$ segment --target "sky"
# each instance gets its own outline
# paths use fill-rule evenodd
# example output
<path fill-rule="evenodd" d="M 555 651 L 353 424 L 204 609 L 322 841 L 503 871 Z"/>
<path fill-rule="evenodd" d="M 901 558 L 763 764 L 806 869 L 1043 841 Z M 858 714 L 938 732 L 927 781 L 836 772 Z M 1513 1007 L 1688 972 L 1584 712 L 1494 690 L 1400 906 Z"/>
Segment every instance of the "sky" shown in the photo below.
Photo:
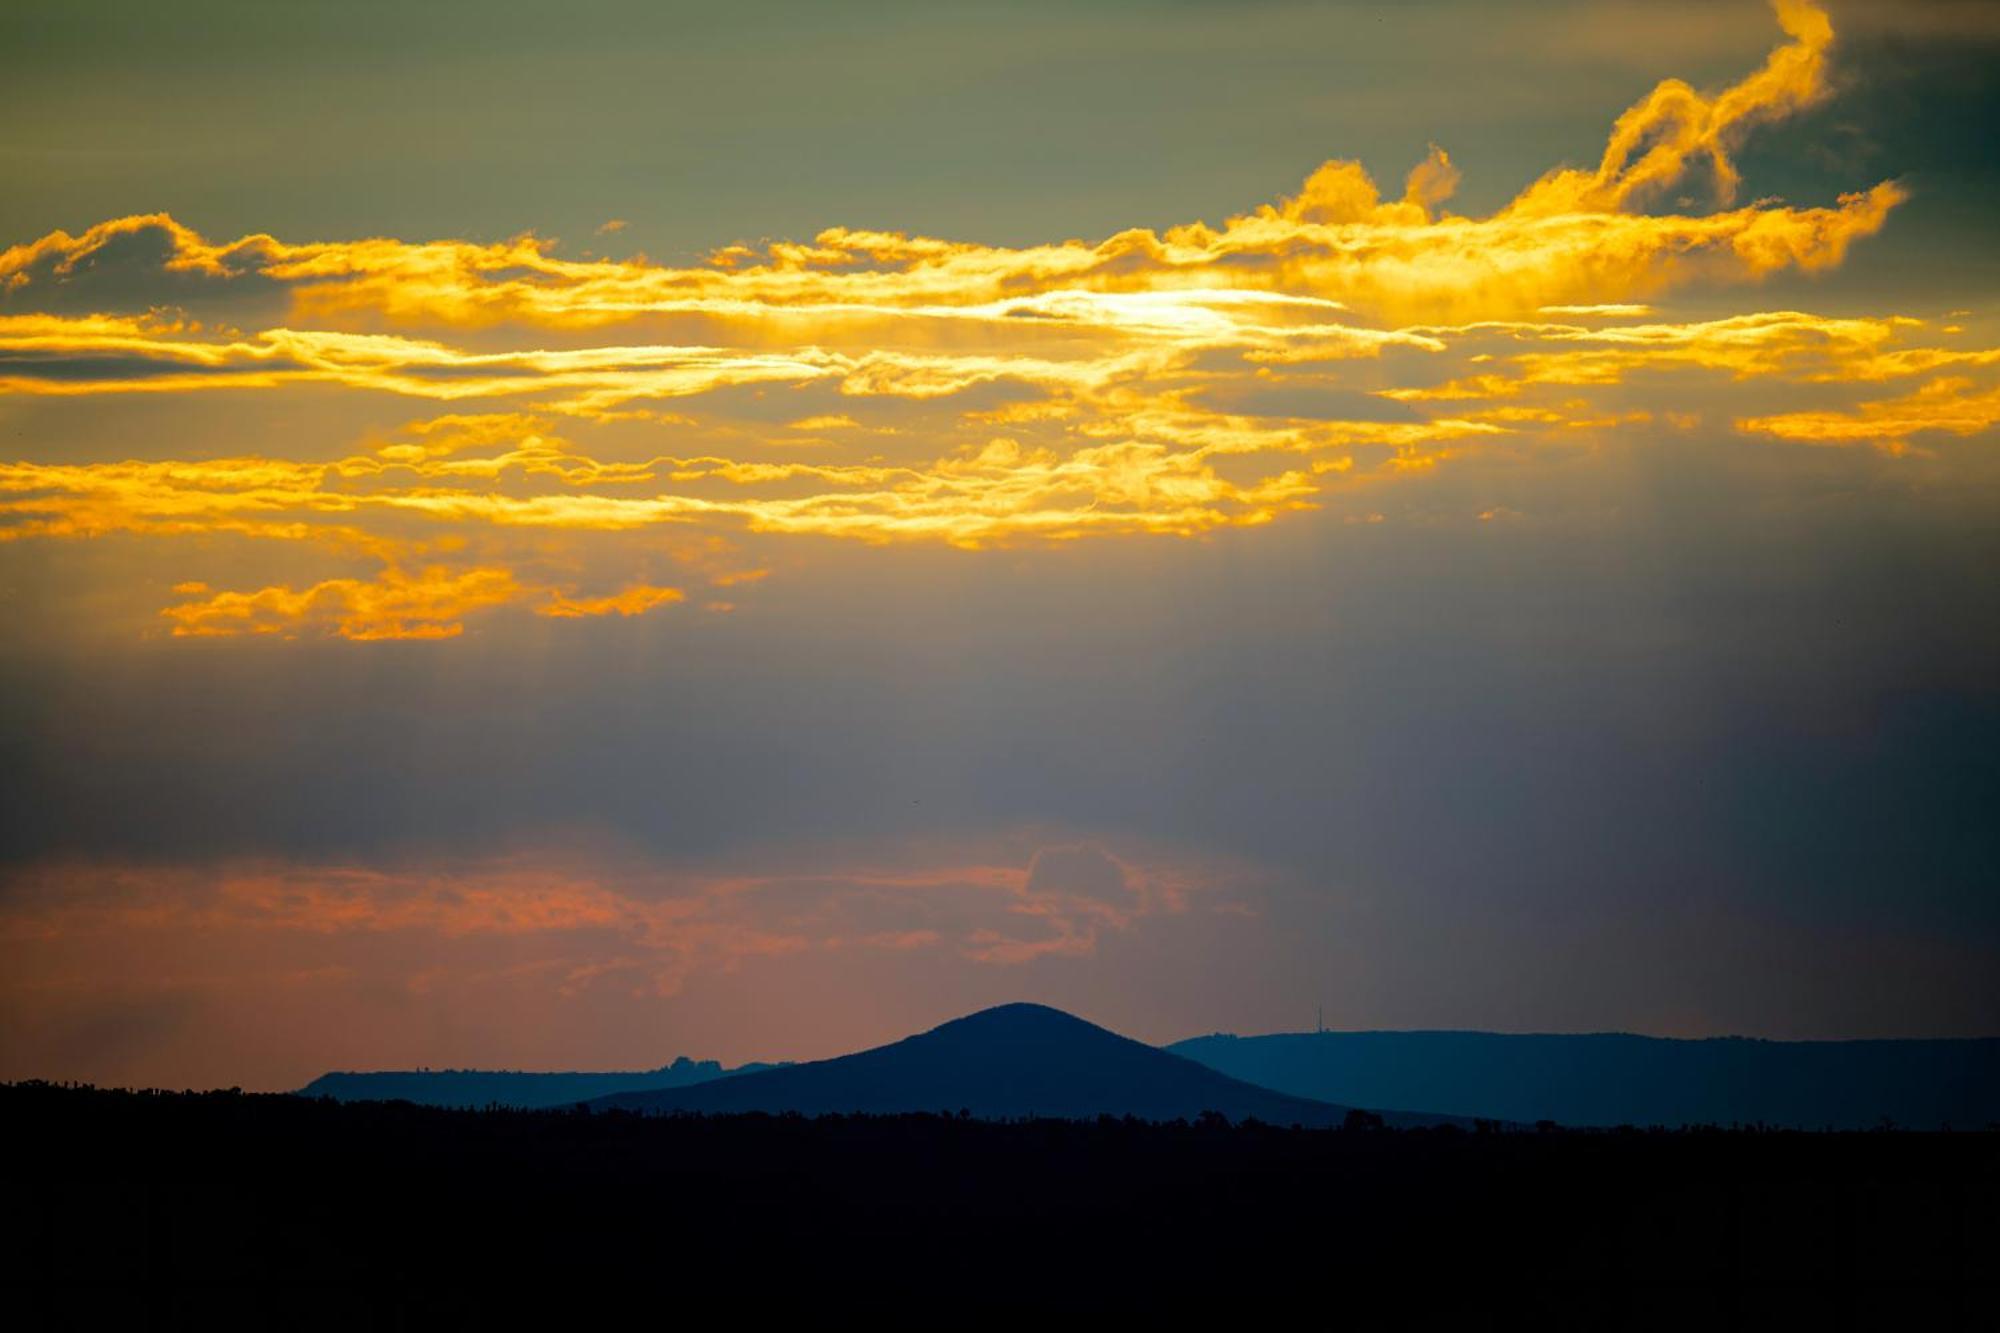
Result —
<path fill-rule="evenodd" d="M 614 1068 L 834 1055 L 1016 998 L 1055 1004 L 1145 1040 L 1329 1026 L 1828 1038 L 2000 1034 L 2000 270 L 1999 13 L 1980 3 L 1593 3 L 918 5 L 24 3 L 0 15 L 0 1077 L 288 1089 L 334 1067 Z"/>

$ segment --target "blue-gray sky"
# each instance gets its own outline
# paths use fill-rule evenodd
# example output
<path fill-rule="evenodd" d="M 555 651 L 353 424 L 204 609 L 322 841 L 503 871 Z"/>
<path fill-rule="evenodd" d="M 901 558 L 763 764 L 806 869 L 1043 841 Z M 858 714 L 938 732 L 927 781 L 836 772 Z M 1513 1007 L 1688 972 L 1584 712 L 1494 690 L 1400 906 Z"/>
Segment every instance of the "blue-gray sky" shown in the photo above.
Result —
<path fill-rule="evenodd" d="M 0 1075 L 291 1087 L 329 1066 L 589 1067 L 832 1054 L 1006 998 L 1054 1002 L 1148 1039 L 1329 1024 L 1823 1036 L 1990 1034 L 2000 1027 L 2000 592 L 2000 393 L 1990 121 L 2000 25 L 1976 5 L 1211 5 L 363 6 L 11 7 L 0 24 L 0 150 L 16 188 L 0 204 L 0 773 Z"/>

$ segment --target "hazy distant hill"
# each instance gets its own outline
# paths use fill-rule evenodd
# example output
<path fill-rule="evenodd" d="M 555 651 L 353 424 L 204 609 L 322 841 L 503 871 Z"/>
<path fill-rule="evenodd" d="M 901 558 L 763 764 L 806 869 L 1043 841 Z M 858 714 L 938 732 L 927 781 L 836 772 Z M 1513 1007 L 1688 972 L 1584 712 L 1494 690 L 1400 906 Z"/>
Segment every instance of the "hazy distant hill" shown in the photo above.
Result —
<path fill-rule="evenodd" d="M 1014 1004 L 986 1010 L 888 1045 L 829 1060 L 799 1064 L 681 1089 L 624 1092 L 598 1100 L 598 1107 L 712 1113 L 797 1111 L 805 1114 L 967 1111 L 982 1118 L 1044 1117 L 1077 1118 L 1127 1114 L 1151 1120 L 1191 1119 L 1211 1110 L 1236 1120 L 1252 1117 L 1275 1124 L 1338 1124 L 1349 1108 L 1256 1087 L 1045 1006 Z M 1389 1113 L 1384 1119 L 1397 1124 L 1435 1123 L 1443 1117 Z"/>
<path fill-rule="evenodd" d="M 1902 1126 L 1977 1128 L 2000 1120 L 2000 1039 L 1781 1042 L 1736 1038 L 1676 1040 L 1622 1034 L 1524 1035 L 1439 1031 L 1219 1035 L 1181 1041 L 1167 1048 L 1226 1074 L 1296 1095 L 1366 1105 L 1444 1106 L 1465 1114 L 1528 1122 L 1547 1119 L 1570 1125 L 1756 1123 L 1810 1127 L 1872 1128 L 1885 1117 Z"/>
<path fill-rule="evenodd" d="M 653 1071 L 551 1072 L 436 1070 L 326 1073 L 298 1091 L 303 1096 L 329 1096 L 341 1101 L 405 1100 L 423 1105 L 463 1107 L 504 1106 L 530 1108 L 569 1105 L 623 1090 L 683 1088 L 739 1073 L 767 1070 L 777 1066 L 755 1063 L 728 1070 L 715 1060 L 695 1061 L 684 1057 Z"/>

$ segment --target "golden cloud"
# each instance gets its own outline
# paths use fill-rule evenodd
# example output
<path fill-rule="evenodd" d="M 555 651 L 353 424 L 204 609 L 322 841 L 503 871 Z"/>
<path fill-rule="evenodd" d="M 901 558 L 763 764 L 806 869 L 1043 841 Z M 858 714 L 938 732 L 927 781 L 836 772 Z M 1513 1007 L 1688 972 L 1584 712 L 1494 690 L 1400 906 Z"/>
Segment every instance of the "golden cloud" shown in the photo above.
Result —
<path fill-rule="evenodd" d="M 1819 208 L 1736 200 L 1735 153 L 1751 130 L 1827 98 L 1832 27 L 1816 4 L 1778 0 L 1783 41 L 1756 72 L 1711 95 L 1668 79 L 1617 118 L 1596 167 L 1554 169 L 1485 218 L 1449 212 L 1459 167 L 1436 146 L 1389 198 L 1357 162 L 1326 162 L 1291 196 L 1225 220 L 1019 248 L 834 227 L 809 242 L 727 247 L 697 266 L 561 257 L 545 242 L 210 240 L 164 213 L 119 218 L 0 251 L 0 394 L 38 397 L 51 412 L 97 395 L 356 391 L 454 406 L 389 438 L 187 450 L 178 458 L 93 457 L 87 445 L 58 440 L 0 467 L 0 539 L 235 537 L 314 544 L 349 565 L 297 584 L 210 577 L 161 613 L 172 634 L 447 638 L 509 606 L 556 618 L 643 615 L 683 597 L 653 566 L 668 533 L 707 563 L 753 537 L 807 537 L 980 546 L 1151 534 L 1192 538 L 1316 507 L 1329 492 L 1419 476 L 1470 451 L 1688 418 L 1682 402 L 1631 402 L 1652 381 L 1834 385 L 1990 370 L 2000 353 L 1912 319 L 1761 311 L 1681 322 L 1652 304 L 1680 287 L 1836 266 L 1904 197 L 1888 180 Z M 1860 408 L 1736 414 L 1742 431 L 1767 438 L 1863 441 L 1991 425 L 1990 390 L 1953 380 Z M 117 311 L 118 284 L 136 263 L 173 277 L 192 300 L 285 312 L 283 323 L 249 332 L 173 310 Z M 1709 212 L 1647 211 L 1696 176 L 1714 192 Z M 619 534 L 629 553 L 583 564 L 557 544 Z M 57 291 L 105 293 L 105 311 L 70 315 L 46 308 Z"/>

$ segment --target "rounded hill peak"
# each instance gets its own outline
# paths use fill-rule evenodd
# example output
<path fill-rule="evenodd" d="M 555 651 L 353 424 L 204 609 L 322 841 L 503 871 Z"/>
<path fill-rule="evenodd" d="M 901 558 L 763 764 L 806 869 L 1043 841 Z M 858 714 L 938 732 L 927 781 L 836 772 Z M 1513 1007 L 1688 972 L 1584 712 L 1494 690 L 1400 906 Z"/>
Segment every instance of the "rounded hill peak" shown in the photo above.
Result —
<path fill-rule="evenodd" d="M 1014 1002 L 991 1007 L 944 1023 L 931 1030 L 934 1035 L 994 1037 L 1062 1034 L 1075 1035 L 1086 1032 L 1106 1032 L 1102 1028 L 1067 1012 L 1047 1005 L 1025 1002 Z"/>

